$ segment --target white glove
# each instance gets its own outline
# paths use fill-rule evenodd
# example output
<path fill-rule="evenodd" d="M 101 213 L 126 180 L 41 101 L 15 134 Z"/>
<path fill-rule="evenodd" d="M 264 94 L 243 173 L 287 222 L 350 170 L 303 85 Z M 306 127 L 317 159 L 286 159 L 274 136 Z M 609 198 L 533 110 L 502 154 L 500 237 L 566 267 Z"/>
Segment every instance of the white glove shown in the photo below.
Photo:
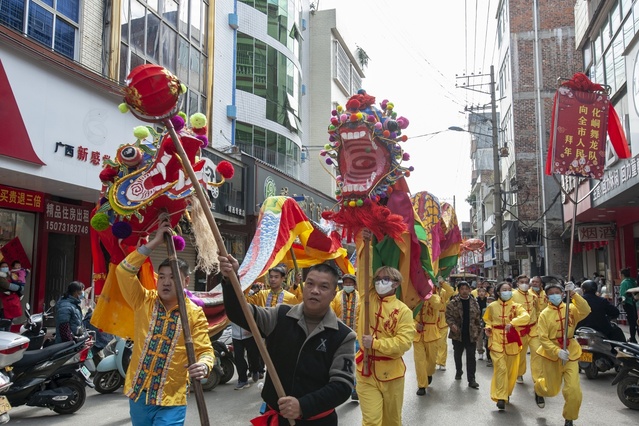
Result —
<path fill-rule="evenodd" d="M 567 291 L 574 291 L 575 289 L 575 285 L 574 283 L 569 281 L 570 282 L 566 282 L 564 289 Z"/>
<path fill-rule="evenodd" d="M 441 284 L 444 280 L 443 277 L 439 276 L 437 278 L 437 282 Z"/>
<path fill-rule="evenodd" d="M 561 349 L 558 354 L 558 356 L 561 360 L 566 361 L 568 361 L 569 357 L 569 353 L 568 350 L 562 349 Z"/>

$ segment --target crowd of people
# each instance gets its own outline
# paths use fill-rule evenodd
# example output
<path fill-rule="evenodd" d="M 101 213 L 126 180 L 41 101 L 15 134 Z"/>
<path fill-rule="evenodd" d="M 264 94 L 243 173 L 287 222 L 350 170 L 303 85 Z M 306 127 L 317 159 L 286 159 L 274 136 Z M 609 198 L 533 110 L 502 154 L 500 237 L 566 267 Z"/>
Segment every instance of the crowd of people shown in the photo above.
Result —
<path fill-rule="evenodd" d="M 337 425 L 336 407 L 350 398 L 359 401 L 363 425 L 401 426 L 406 370 L 403 358 L 412 346 L 418 397 L 427 397 L 436 370 L 446 370 L 449 338 L 453 349 L 455 381 L 465 378 L 471 391 L 481 388 L 476 379 L 477 360 L 493 368 L 489 394 L 499 411 L 506 409 L 517 383 L 522 383 L 529 368 L 534 390 L 530 396 L 540 409 L 545 407 L 545 398 L 563 394 L 565 425 L 571 425 L 578 417 L 582 400 L 578 362 L 582 349 L 574 338 L 576 327 L 587 326 L 600 331 L 610 339 L 626 340 L 620 329 L 611 327 L 609 321 L 621 312 L 602 295 L 602 281 L 588 280 L 578 283 L 554 281 L 544 284 L 541 277 L 522 276 L 493 283 L 479 277 L 475 283 L 461 279 L 451 283 L 440 276 L 435 280 L 432 293 L 411 310 L 396 295 L 404 278 L 397 269 L 384 265 L 373 272 L 369 283 L 358 283 L 358 275 L 342 275 L 329 264 L 319 264 L 294 275 L 289 286 L 286 282 L 289 270 L 281 264 L 268 272 L 268 285 L 255 285 L 244 296 L 261 336 L 253 335 L 229 279 L 240 267 L 232 256 L 219 257 L 225 308 L 233 329 L 232 333 L 238 377 L 237 391 L 263 380 L 263 409 L 255 424 L 284 425 L 293 419 L 297 425 Z M 130 399 L 130 413 L 133 424 L 184 424 L 189 380 L 206 380 L 214 365 L 214 355 L 208 335 L 208 325 L 202 309 L 186 298 L 186 311 L 197 360 L 188 365 L 171 264 L 167 260 L 157 267 L 157 290 L 147 290 L 141 283 L 137 275 L 146 259 L 171 231 L 169 222 L 161 224 L 154 238 L 127 256 L 116 269 L 121 294 L 134 311 L 135 344 L 124 392 Z M 72 340 L 75 329 L 82 326 L 83 283 L 72 282 L 56 307 L 56 329 L 58 341 Z M 623 269 L 620 294 L 630 327 L 630 341 L 636 341 L 637 286 L 628 269 Z M 279 396 L 275 384 L 258 351 L 256 338 L 263 339 L 286 396 Z M 189 278 L 189 265 L 178 259 L 177 264 L 187 286 Z M 357 291 L 368 286 L 364 295 Z"/>

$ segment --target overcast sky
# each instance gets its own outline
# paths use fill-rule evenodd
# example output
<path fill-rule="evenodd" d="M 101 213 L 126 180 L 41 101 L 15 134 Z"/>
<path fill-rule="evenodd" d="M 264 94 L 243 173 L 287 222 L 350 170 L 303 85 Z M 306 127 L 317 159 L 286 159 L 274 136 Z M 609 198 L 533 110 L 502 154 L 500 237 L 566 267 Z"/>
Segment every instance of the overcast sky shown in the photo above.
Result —
<path fill-rule="evenodd" d="M 364 88 L 379 101 L 386 99 L 393 102 L 398 115 L 407 117 L 411 124 L 404 133 L 410 138 L 403 146 L 411 156 L 410 164 L 416 168 L 407 181 L 412 192 L 427 191 L 452 205 L 455 196 L 458 221 L 469 221 L 470 205 L 464 201 L 471 189 L 470 134 L 445 130 L 452 126 L 467 128 L 467 115 L 463 113 L 465 105 L 489 103 L 490 97 L 454 87 L 457 82 L 461 85 L 462 81 L 455 78 L 456 74 L 489 73 L 489 63 L 494 55 L 495 33 L 495 11 L 497 0 L 483 0 L 479 2 L 464 0 L 370 0 L 366 2 L 347 0 L 319 0 L 319 10 L 336 9 L 340 29 L 352 51 L 359 45 L 371 58 L 365 72 Z M 475 83 L 487 83 L 489 78 L 474 79 Z M 476 3 L 480 5 L 477 14 L 474 8 Z M 489 90 L 488 84 L 480 89 Z"/>

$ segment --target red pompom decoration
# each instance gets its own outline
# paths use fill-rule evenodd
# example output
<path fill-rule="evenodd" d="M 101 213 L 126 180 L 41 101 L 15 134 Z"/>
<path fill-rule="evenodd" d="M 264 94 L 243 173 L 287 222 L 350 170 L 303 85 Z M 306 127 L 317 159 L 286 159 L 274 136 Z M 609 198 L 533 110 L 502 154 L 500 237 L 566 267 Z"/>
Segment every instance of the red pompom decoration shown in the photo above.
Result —
<path fill-rule="evenodd" d="M 359 110 L 360 104 L 360 102 L 356 99 L 351 98 L 346 104 L 346 109 L 350 111 L 354 111 Z"/>
<path fill-rule="evenodd" d="M 203 126 L 205 127 L 197 128 L 193 127 L 192 130 L 196 135 L 206 135 L 208 131 L 207 126 Z"/>
<path fill-rule="evenodd" d="M 167 136 L 163 139 L 162 145 L 165 153 L 171 155 L 175 154 L 176 152 L 175 146 L 171 137 Z"/>
<path fill-rule="evenodd" d="M 176 251 L 183 251 L 185 247 L 186 244 L 184 239 L 182 236 L 176 235 L 172 237 L 173 241 Z"/>
<path fill-rule="evenodd" d="M 104 182 L 113 182 L 117 176 L 118 174 L 118 169 L 111 167 L 106 167 L 100 172 L 99 177 L 99 179 Z"/>
<path fill-rule="evenodd" d="M 233 177 L 234 173 L 234 169 L 233 165 L 229 162 L 224 160 L 225 161 L 220 161 L 220 163 L 218 164 L 216 169 L 220 174 L 222 176 L 226 179 L 230 179 Z"/>

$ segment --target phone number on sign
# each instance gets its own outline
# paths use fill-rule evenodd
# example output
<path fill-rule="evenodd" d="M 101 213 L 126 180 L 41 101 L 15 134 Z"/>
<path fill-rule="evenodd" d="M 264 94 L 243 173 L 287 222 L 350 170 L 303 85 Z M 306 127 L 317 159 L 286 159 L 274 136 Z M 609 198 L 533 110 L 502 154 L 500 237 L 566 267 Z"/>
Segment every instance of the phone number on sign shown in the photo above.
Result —
<path fill-rule="evenodd" d="M 50 221 L 46 221 L 45 226 L 46 230 L 56 232 L 60 232 L 74 234 L 89 235 L 89 227 L 88 225 L 68 223 L 62 222 Z"/>

